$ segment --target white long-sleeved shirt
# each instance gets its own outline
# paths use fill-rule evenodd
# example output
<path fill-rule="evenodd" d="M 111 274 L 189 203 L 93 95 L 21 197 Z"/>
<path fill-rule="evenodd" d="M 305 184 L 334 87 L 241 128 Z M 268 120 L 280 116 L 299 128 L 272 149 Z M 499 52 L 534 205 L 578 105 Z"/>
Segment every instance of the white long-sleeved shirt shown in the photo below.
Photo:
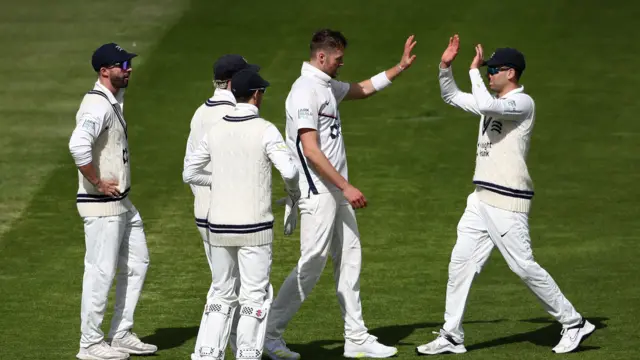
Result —
<path fill-rule="evenodd" d="M 502 209 L 519 212 L 529 212 L 534 193 L 533 185 L 526 163 L 532 131 L 535 119 L 535 105 L 533 100 L 524 90 L 522 86 L 511 91 L 499 98 L 492 96 L 486 87 L 478 69 L 469 70 L 473 93 L 466 93 L 459 90 L 454 80 L 451 68 L 444 69 L 440 68 L 439 77 L 442 98 L 446 103 L 481 116 L 476 155 L 476 166 L 473 180 L 479 197 L 482 201 Z"/>
<path fill-rule="evenodd" d="M 195 112 L 190 123 L 190 133 L 187 142 L 184 161 L 184 168 L 187 164 L 186 161 L 197 148 L 202 140 L 215 122 L 220 121 L 235 108 L 236 100 L 231 91 L 224 89 L 216 89 L 212 97 L 206 100 Z M 209 186 L 200 186 L 191 184 L 190 186 L 194 197 L 194 213 L 196 225 L 200 227 L 206 227 L 206 218 L 209 210 L 210 192 Z M 201 176 L 210 176 L 211 172 L 211 167 L 209 163 L 198 175 Z"/>

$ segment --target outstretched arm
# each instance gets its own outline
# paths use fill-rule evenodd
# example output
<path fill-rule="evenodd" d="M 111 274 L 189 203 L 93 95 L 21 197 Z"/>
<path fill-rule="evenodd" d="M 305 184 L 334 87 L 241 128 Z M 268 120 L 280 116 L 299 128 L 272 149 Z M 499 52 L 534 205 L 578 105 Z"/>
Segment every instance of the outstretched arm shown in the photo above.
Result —
<path fill-rule="evenodd" d="M 459 108 L 477 115 L 482 115 L 472 94 L 460 91 L 455 82 L 452 72 L 451 65 L 458 53 L 459 47 L 459 36 L 456 34 L 450 38 L 448 47 L 445 50 L 442 56 L 439 68 L 439 81 L 441 92 L 441 96 L 445 103 Z"/>
<path fill-rule="evenodd" d="M 354 100 L 367 98 L 391 84 L 391 82 L 405 70 L 411 66 L 417 55 L 410 54 L 417 43 L 413 34 L 405 42 L 403 55 L 400 61 L 396 66 L 392 67 L 387 70 L 376 75 L 369 79 L 356 83 L 350 83 L 344 96 L 344 100 Z"/>

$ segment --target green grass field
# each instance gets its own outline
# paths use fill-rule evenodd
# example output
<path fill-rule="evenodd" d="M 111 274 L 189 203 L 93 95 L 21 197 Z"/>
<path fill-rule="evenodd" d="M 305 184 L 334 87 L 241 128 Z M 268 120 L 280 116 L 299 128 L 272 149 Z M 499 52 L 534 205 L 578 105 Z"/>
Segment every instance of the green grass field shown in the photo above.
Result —
<path fill-rule="evenodd" d="M 187 359 L 193 348 L 210 275 L 192 216 L 190 189 L 181 182 L 182 161 L 192 113 L 211 93 L 211 67 L 216 57 L 233 51 L 262 66 L 262 75 L 271 82 L 261 113 L 284 131 L 284 99 L 306 56 L 311 33 L 321 26 L 342 30 L 350 41 L 340 79 L 362 80 L 398 62 L 405 38 L 414 32 L 418 41 L 415 66 L 382 93 L 369 100 L 344 103 L 341 107 L 351 180 L 370 200 L 370 207 L 357 213 L 364 251 L 361 291 L 366 323 L 382 342 L 399 346 L 399 359 L 415 359 L 414 346 L 431 340 L 442 321 L 449 255 L 455 241 L 455 228 L 472 185 L 478 119 L 446 105 L 440 100 L 436 66 L 451 34 L 459 32 L 463 48 L 453 68 L 461 88 L 469 89 L 467 69 L 479 41 L 489 54 L 498 46 L 518 47 L 527 57 L 527 69 L 521 81 L 537 103 L 537 118 L 529 161 L 537 196 L 530 216 L 534 253 L 575 306 L 600 328 L 576 354 L 553 356 L 550 349 L 559 340 L 560 330 L 496 252 L 472 288 L 466 320 L 468 354 L 456 356 L 462 359 L 636 359 L 640 295 L 637 279 L 640 231 L 640 121 L 640 103 L 636 96 L 640 45 L 635 38 L 640 6 L 632 2 L 552 1 L 497 3 L 457 0 L 444 3 L 428 1 L 327 0 L 315 3 L 280 1 L 145 0 L 108 2 L 23 0 L 19 2 L 4 1 L 0 13 L 0 77 L 0 229 L 0 359 L 72 359 L 77 352 L 84 248 L 82 223 L 75 209 L 76 171 L 66 147 L 79 101 L 95 80 L 90 64 L 91 52 L 101 43 L 113 41 L 138 54 L 126 100 L 133 178 L 132 200 L 144 218 L 152 262 L 136 316 L 136 333 L 159 346 L 158 358 Z M 342 325 L 329 268 L 285 334 L 287 342 L 306 359 L 337 359 L 342 355 Z M 272 281 L 277 289 L 295 263 L 299 254 L 297 237 L 282 237 L 281 211 L 278 207 Z M 276 196 L 282 195 L 280 181 L 275 183 Z"/>

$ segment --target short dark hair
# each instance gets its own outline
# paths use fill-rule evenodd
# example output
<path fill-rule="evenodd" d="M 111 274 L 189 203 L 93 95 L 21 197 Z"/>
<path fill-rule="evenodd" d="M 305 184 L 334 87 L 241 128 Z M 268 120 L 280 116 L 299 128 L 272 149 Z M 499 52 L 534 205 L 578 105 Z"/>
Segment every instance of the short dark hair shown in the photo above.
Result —
<path fill-rule="evenodd" d="M 340 49 L 344 50 L 347 46 L 347 40 L 341 32 L 328 29 L 323 29 L 314 33 L 310 45 L 310 50 L 311 56 L 315 55 L 319 50 L 336 50 Z"/>
<path fill-rule="evenodd" d="M 247 96 L 237 96 L 236 98 L 236 102 L 239 103 L 248 103 L 251 99 L 253 95 L 252 93 L 251 95 Z"/>
<path fill-rule="evenodd" d="M 522 70 L 516 69 L 514 69 L 516 74 L 516 80 L 519 81 L 521 76 L 522 76 Z"/>

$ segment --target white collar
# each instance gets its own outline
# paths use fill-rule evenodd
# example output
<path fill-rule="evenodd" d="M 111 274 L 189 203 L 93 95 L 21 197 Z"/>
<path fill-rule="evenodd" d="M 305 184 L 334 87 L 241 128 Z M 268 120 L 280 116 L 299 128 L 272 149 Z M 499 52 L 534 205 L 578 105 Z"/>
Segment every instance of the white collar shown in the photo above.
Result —
<path fill-rule="evenodd" d="M 236 106 L 236 112 L 241 112 L 239 113 L 246 114 L 259 115 L 259 110 L 255 105 L 247 103 L 237 103 Z"/>
<path fill-rule="evenodd" d="M 101 84 L 99 80 L 95 82 L 94 90 L 98 90 L 102 92 L 106 95 L 109 100 L 111 104 L 121 104 L 123 100 L 124 94 L 124 89 L 119 89 L 116 94 L 115 97 L 112 92 L 103 85 Z"/>
<path fill-rule="evenodd" d="M 312 65 L 308 62 L 304 62 L 302 66 L 301 73 L 302 76 L 305 76 L 310 78 L 321 84 L 326 86 L 330 86 L 329 83 L 332 78 L 321 70 Z"/>
<path fill-rule="evenodd" d="M 517 88 L 510 91 L 502 96 L 501 98 L 505 98 L 509 96 L 517 93 L 521 93 L 524 92 L 524 86 L 521 85 L 521 86 Z"/>
<path fill-rule="evenodd" d="M 236 99 L 232 92 L 226 89 L 220 89 L 218 88 L 214 90 L 214 93 L 210 100 L 215 101 L 227 101 L 231 102 L 235 105 L 237 103 Z"/>

